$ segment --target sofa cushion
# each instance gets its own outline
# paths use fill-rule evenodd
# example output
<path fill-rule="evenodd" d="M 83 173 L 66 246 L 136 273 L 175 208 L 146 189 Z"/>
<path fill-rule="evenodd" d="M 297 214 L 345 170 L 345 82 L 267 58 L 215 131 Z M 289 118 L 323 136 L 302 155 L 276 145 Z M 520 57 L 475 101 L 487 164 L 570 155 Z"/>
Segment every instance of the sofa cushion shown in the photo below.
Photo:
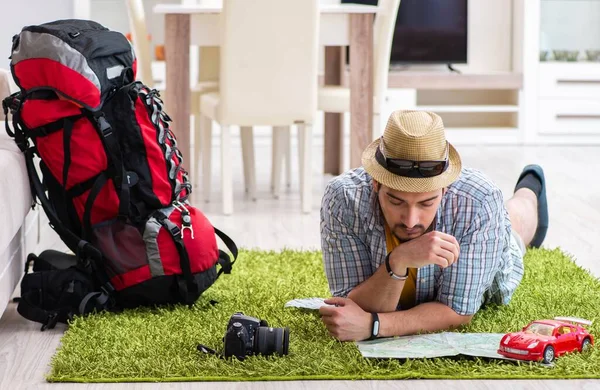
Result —
<path fill-rule="evenodd" d="M 0 253 L 4 250 L 22 225 L 31 206 L 32 199 L 23 155 L 14 142 L 14 140 L 7 135 L 4 129 L 4 122 L 0 121 L 0 214 Z"/>

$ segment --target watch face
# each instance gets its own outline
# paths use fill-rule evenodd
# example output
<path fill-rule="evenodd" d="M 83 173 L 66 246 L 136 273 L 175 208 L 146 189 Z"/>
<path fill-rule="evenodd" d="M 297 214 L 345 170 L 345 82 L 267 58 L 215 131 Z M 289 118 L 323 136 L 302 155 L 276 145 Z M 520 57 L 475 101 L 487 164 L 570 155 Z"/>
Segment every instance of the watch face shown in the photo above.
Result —
<path fill-rule="evenodd" d="M 377 336 L 379 332 L 379 321 L 375 321 L 373 324 L 373 328 L 372 332 L 373 336 Z"/>

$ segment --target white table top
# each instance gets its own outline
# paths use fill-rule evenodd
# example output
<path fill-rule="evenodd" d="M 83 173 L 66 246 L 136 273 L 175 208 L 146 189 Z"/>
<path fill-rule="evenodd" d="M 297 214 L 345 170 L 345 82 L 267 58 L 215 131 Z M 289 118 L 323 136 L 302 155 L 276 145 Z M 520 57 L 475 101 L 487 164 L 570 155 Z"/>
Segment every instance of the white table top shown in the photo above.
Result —
<path fill-rule="evenodd" d="M 214 4 L 208 5 L 196 4 L 198 5 L 188 4 L 158 4 L 153 8 L 153 12 L 157 14 L 216 14 L 221 13 L 223 7 L 215 6 Z M 367 13 L 377 14 L 378 6 L 365 5 L 359 4 L 323 4 L 319 7 L 321 13 L 334 14 L 369 14 Z"/>

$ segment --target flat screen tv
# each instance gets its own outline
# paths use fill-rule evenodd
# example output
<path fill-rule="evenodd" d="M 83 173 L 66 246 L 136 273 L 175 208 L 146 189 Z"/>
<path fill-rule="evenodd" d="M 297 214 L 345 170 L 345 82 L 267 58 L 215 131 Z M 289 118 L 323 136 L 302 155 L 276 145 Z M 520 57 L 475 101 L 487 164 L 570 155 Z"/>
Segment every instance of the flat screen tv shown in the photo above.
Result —
<path fill-rule="evenodd" d="M 454 64 L 467 62 L 467 6 L 468 0 L 401 0 L 394 31 L 390 62 L 394 64 Z M 376 5 L 378 0 L 342 0 L 342 3 L 350 3 Z"/>

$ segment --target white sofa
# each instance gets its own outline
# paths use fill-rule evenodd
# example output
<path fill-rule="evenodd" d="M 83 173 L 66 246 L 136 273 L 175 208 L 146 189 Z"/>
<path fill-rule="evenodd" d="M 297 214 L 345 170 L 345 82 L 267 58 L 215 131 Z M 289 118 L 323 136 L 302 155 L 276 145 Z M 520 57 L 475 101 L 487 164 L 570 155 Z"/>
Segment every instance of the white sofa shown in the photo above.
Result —
<path fill-rule="evenodd" d="M 0 317 L 10 300 L 12 295 L 24 272 L 24 265 L 27 254 L 36 250 L 38 242 L 39 223 L 38 219 L 39 211 L 31 209 L 32 199 L 23 155 L 14 142 L 6 133 L 3 113 L 0 112 L 0 265 Z M 16 89 L 8 71 L 0 69 L 0 100 Z"/>

